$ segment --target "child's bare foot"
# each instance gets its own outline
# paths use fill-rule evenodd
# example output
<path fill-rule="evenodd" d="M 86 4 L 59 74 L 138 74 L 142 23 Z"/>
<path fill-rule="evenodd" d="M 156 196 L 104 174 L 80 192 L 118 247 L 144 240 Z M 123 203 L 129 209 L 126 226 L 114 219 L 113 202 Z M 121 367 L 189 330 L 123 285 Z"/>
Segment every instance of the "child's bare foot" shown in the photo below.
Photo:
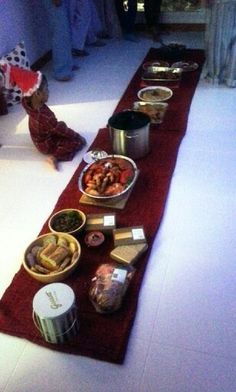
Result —
<path fill-rule="evenodd" d="M 49 156 L 46 160 L 47 163 L 54 169 L 58 171 L 59 171 L 59 163 L 57 159 L 52 156 Z"/>

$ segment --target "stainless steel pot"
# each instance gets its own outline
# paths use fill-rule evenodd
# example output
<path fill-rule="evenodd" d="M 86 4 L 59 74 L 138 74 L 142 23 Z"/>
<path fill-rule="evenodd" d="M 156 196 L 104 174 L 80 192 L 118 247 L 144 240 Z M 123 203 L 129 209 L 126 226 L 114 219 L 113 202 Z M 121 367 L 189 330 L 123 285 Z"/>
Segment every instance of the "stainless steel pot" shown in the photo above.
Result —
<path fill-rule="evenodd" d="M 112 143 L 112 148 L 114 153 L 124 155 L 129 157 L 135 159 L 141 158 L 148 154 L 150 149 L 149 142 L 149 135 L 150 117 L 146 114 L 141 112 L 129 110 L 126 110 L 115 114 L 108 120 L 108 124 L 110 136 Z"/>

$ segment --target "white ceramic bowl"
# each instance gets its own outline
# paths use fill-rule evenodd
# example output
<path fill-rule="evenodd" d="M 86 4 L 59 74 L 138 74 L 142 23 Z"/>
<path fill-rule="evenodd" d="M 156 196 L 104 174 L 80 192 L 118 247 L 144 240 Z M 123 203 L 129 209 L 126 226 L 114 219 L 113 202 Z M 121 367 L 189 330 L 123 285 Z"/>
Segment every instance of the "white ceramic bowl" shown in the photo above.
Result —
<path fill-rule="evenodd" d="M 166 101 L 167 100 L 171 98 L 173 94 L 173 92 L 170 88 L 163 86 L 148 86 L 138 91 L 138 98 L 143 101 L 158 102 Z"/>

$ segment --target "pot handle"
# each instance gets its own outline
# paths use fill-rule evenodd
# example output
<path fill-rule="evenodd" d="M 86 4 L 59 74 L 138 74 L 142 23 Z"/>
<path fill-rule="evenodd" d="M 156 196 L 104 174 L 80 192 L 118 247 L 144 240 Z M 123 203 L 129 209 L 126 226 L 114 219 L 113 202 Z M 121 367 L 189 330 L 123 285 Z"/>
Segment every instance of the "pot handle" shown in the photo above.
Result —
<path fill-rule="evenodd" d="M 124 134 L 125 138 L 132 139 L 132 138 L 136 138 L 140 136 L 140 134 L 135 134 L 131 136 L 126 134 L 125 135 Z"/>

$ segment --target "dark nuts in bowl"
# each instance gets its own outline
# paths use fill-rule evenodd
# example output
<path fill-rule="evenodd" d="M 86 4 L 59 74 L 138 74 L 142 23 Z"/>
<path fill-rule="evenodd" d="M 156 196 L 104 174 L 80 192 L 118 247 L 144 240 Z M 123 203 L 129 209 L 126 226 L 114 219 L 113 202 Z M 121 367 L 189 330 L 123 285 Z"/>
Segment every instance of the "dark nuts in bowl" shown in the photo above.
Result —
<path fill-rule="evenodd" d="M 64 209 L 59 211 L 52 215 L 50 219 L 49 220 L 48 224 L 50 231 L 56 233 L 60 232 L 67 233 L 73 235 L 75 235 L 79 233 L 84 228 L 86 221 L 86 215 L 80 210 L 70 208 L 72 209 Z"/>

